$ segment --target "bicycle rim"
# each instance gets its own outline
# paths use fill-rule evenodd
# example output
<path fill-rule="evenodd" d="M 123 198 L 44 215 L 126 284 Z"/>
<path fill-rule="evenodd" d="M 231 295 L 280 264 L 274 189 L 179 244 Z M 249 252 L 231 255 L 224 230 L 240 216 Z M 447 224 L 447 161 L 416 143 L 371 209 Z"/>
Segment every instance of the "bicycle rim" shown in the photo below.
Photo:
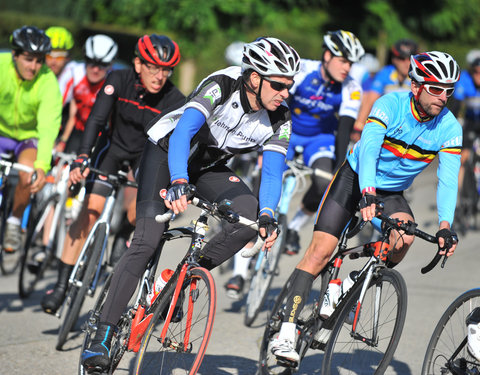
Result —
<path fill-rule="evenodd" d="M 79 288 L 72 285 L 69 287 L 69 291 L 66 298 L 65 312 L 63 314 L 63 321 L 59 329 L 59 335 L 57 341 L 56 349 L 61 350 L 66 340 L 69 333 L 74 327 L 77 321 L 88 290 L 96 272 L 100 257 L 102 248 L 106 233 L 106 224 L 102 223 L 97 227 L 96 232 L 86 252 L 85 252 L 83 261 L 74 278 L 76 280 L 80 280 L 82 284 Z"/>
<path fill-rule="evenodd" d="M 282 225 L 280 234 L 272 248 L 262 260 L 258 270 L 254 273 L 250 282 L 246 302 L 244 322 L 245 326 L 251 326 L 257 317 L 261 310 L 269 293 L 270 287 L 272 283 L 281 254 L 283 250 L 283 246 L 286 237 L 285 232 L 286 227 Z"/>
<path fill-rule="evenodd" d="M 323 361 L 322 374 L 326 375 L 335 374 L 384 374 L 392 358 L 399 341 L 405 320 L 407 304 L 407 291 L 405 282 L 397 271 L 389 269 L 381 269 L 371 282 L 363 301 L 356 324 L 356 331 L 357 337 L 352 337 L 352 325 L 349 321 L 356 306 L 362 283 L 357 283 L 345 303 L 343 308 L 334 324 L 331 335 L 328 342 Z M 376 300 L 379 300 L 378 317 L 378 324 L 374 322 Z M 375 328 L 377 331 L 376 336 L 373 332 Z"/>
<path fill-rule="evenodd" d="M 468 374 L 474 374 L 480 372 L 480 363 L 468 353 L 467 346 L 461 344 L 467 336 L 466 316 L 474 309 L 480 306 L 480 288 L 476 288 L 468 291 L 459 296 L 445 311 L 434 330 L 427 349 L 422 369 L 422 375 L 449 374 L 453 374 L 452 367 L 458 370 L 462 363 L 466 366 L 461 373 Z M 455 358 L 451 358 L 456 350 L 459 351 Z M 451 359 L 450 363 L 447 362 Z"/>
<path fill-rule="evenodd" d="M 216 293 L 214 281 L 210 273 L 202 268 L 195 268 L 190 271 L 190 276 L 185 279 L 183 286 L 183 290 L 176 305 L 172 319 L 168 327 L 164 343 L 161 343 L 161 333 L 164 326 L 163 316 L 165 316 L 173 294 L 175 284 L 161 297 L 154 309 L 153 315 L 142 342 L 137 358 L 135 368 L 135 374 L 167 374 L 176 375 L 185 374 L 194 375 L 198 372 L 206 350 L 213 326 L 216 304 Z M 186 334 L 190 336 L 186 345 Z"/>
<path fill-rule="evenodd" d="M 27 298 L 33 291 L 36 285 L 42 278 L 53 256 L 52 252 L 52 248 L 47 249 L 43 245 L 43 239 L 45 223 L 50 212 L 54 211 L 59 196 L 56 194 L 48 198 L 42 205 L 38 211 L 34 216 L 27 230 L 26 238 L 20 262 L 19 281 L 19 294 L 21 298 Z M 34 257 L 39 255 L 43 248 L 44 253 L 43 260 L 36 260 Z M 57 229 L 52 226 L 52 230 Z"/>

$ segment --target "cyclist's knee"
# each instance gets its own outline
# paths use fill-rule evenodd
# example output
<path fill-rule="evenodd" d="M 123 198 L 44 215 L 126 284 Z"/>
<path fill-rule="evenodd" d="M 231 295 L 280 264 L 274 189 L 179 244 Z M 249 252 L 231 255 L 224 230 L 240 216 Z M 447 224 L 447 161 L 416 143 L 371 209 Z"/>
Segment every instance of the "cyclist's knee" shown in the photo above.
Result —
<path fill-rule="evenodd" d="M 330 234 L 323 232 L 315 231 L 313 236 L 312 241 L 298 267 L 306 271 L 316 275 L 321 271 L 329 260 L 335 248 L 338 241 L 337 238 Z"/>

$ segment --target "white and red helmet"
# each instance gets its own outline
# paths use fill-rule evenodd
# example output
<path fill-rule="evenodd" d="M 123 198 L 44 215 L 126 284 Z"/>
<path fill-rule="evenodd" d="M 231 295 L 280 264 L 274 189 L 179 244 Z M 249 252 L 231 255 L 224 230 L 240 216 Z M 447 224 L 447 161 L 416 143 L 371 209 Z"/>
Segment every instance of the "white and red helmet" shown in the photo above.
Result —
<path fill-rule="evenodd" d="M 409 77 L 413 80 L 419 83 L 433 83 L 452 84 L 458 81 L 460 74 L 460 69 L 457 63 L 453 58 L 453 57 L 446 53 L 437 51 L 432 51 L 410 56 L 410 64 Z"/>

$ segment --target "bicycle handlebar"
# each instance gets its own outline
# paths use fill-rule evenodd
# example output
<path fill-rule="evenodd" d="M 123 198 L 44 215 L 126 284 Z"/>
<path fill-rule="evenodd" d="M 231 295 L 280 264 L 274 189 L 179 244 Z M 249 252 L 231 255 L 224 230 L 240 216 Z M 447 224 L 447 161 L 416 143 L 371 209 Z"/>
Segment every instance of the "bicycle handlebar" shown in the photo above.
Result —
<path fill-rule="evenodd" d="M 9 167 L 19 171 L 24 171 L 22 172 L 30 173 L 34 171 L 34 169 L 33 168 L 26 165 L 15 162 L 10 161 L 2 159 L 0 159 L 0 166 L 7 168 Z M 2 154 L 2 158 L 4 155 L 5 154 Z"/>

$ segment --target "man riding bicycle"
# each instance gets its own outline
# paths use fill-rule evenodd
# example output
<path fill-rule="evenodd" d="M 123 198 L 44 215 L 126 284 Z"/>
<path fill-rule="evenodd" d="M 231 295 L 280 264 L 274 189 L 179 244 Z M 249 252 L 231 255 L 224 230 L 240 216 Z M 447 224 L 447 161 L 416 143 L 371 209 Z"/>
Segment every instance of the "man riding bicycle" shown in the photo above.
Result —
<path fill-rule="evenodd" d="M 299 355 L 295 350 L 296 321 L 310 293 L 314 278 L 320 273 L 331 257 L 342 231 L 354 214 L 359 204 L 362 218 L 370 222 L 375 216 L 376 202 L 383 201 L 385 214 L 404 221 L 414 220 L 413 214 L 402 192 L 411 185 L 415 177 L 432 162 L 435 157 L 439 156 L 437 198 L 439 229 L 436 235 L 439 240 L 439 246 L 443 247 L 447 238 L 454 243 L 446 255 L 451 256 L 456 248 L 456 235 L 451 229 L 456 203 L 462 134 L 461 126 L 446 106 L 447 100 L 452 94 L 460 73 L 458 65 L 451 56 L 442 52 L 434 51 L 411 56 L 410 63 L 411 92 L 391 93 L 383 96 L 375 102 L 359 141 L 354 147 L 330 184 L 318 209 L 312 242 L 291 276 L 292 286 L 287 301 L 285 315 L 278 338 L 273 341 L 272 354 L 298 363 Z M 402 260 L 413 241 L 413 236 L 393 231 L 389 242 L 394 245 L 387 257 L 387 267 L 393 267 Z"/>
<path fill-rule="evenodd" d="M 78 158 L 71 166 L 70 180 L 74 185 L 88 176 L 86 183 L 86 194 L 81 211 L 75 222 L 71 225 L 66 237 L 59 267 L 58 278 L 53 290 L 49 290 L 42 300 L 41 305 L 45 312 L 54 314 L 62 304 L 67 291 L 68 279 L 90 230 L 102 212 L 107 197 L 113 187 L 95 175 L 89 175 L 89 168 L 83 169 L 91 158 L 91 165 L 107 173 L 116 173 L 126 161 L 134 172 L 138 166 L 146 140 L 145 127 L 155 116 L 169 108 L 178 107 L 184 103 L 184 96 L 169 79 L 180 58 L 179 46 L 167 36 L 153 34 L 144 36 L 139 39 L 136 46 L 134 64 L 132 68 L 114 71 L 110 73 L 98 94 L 94 105 L 86 123 Z M 126 231 L 132 231 L 135 220 L 135 210 L 133 205 L 129 210 L 129 225 Z M 105 133 L 108 123 L 110 127 L 106 141 L 96 142 L 100 132 Z M 102 56 L 108 56 L 109 50 L 104 50 Z M 102 64 L 101 60 L 92 63 Z"/>
<path fill-rule="evenodd" d="M 276 239 L 274 211 L 280 197 L 282 176 L 291 129 L 290 112 L 285 103 L 295 75 L 299 69 L 300 59 L 295 50 L 281 40 L 264 37 L 245 45 L 241 67 L 234 66 L 215 72 L 203 80 L 183 107 L 157 119 L 148 132 L 151 141 L 146 144 L 138 174 L 137 223 L 131 246 L 122 258 L 116 268 L 100 319 L 100 323 L 91 347 L 83 353 L 83 364 L 88 371 L 109 368 L 109 350 L 115 327 L 137 285 L 138 281 L 159 244 L 166 226 L 155 221 L 155 216 L 171 208 L 176 215 L 187 209 L 186 187 L 191 183 L 195 184 L 200 195 L 213 203 L 229 198 L 233 210 L 252 220 L 259 218 L 260 233 L 266 240 L 266 246 L 271 247 Z M 201 266 L 211 270 L 232 256 L 257 235 L 255 231 L 238 223 L 222 223 L 222 230 L 205 245 Z M 254 151 L 263 146 L 263 166 L 259 202 L 244 182 L 224 164 L 236 154 Z M 159 197 L 159 190 L 165 199 Z"/>
<path fill-rule="evenodd" d="M 312 168 L 331 173 L 338 167 L 345 158 L 352 128 L 359 110 L 362 96 L 362 90 L 360 84 L 349 76 L 352 64 L 358 62 L 364 54 L 364 50 L 359 40 L 353 33 L 344 30 L 330 31 L 324 37 L 322 60 L 318 61 L 302 59 L 301 70 L 291 91 L 292 96 L 289 105 L 292 112 L 292 135 L 287 156 L 287 160 L 292 160 L 297 146 L 303 146 L 303 156 L 305 164 Z M 291 255 L 299 252 L 300 246 L 298 233 L 314 214 L 329 182 L 325 177 L 313 175 L 312 183 L 302 199 L 302 205 L 288 225 L 286 244 L 286 252 Z"/>
<path fill-rule="evenodd" d="M 51 49 L 50 40 L 44 31 L 32 26 L 23 26 L 12 33 L 10 40 L 12 48 L 12 53 L 0 53 L 0 81 L 2 85 L 0 92 L 0 153 L 14 152 L 16 160 L 20 163 L 35 168 L 36 179 L 32 184 L 32 173 L 19 172 L 19 181 L 16 187 L 12 212 L 7 221 L 3 246 L 7 252 L 17 251 L 21 245 L 21 219 L 24 210 L 28 204 L 30 195 L 41 190 L 45 183 L 45 175 L 50 169 L 52 148 L 60 127 L 62 105 L 60 91 L 55 76 L 45 64 L 45 56 Z"/>

